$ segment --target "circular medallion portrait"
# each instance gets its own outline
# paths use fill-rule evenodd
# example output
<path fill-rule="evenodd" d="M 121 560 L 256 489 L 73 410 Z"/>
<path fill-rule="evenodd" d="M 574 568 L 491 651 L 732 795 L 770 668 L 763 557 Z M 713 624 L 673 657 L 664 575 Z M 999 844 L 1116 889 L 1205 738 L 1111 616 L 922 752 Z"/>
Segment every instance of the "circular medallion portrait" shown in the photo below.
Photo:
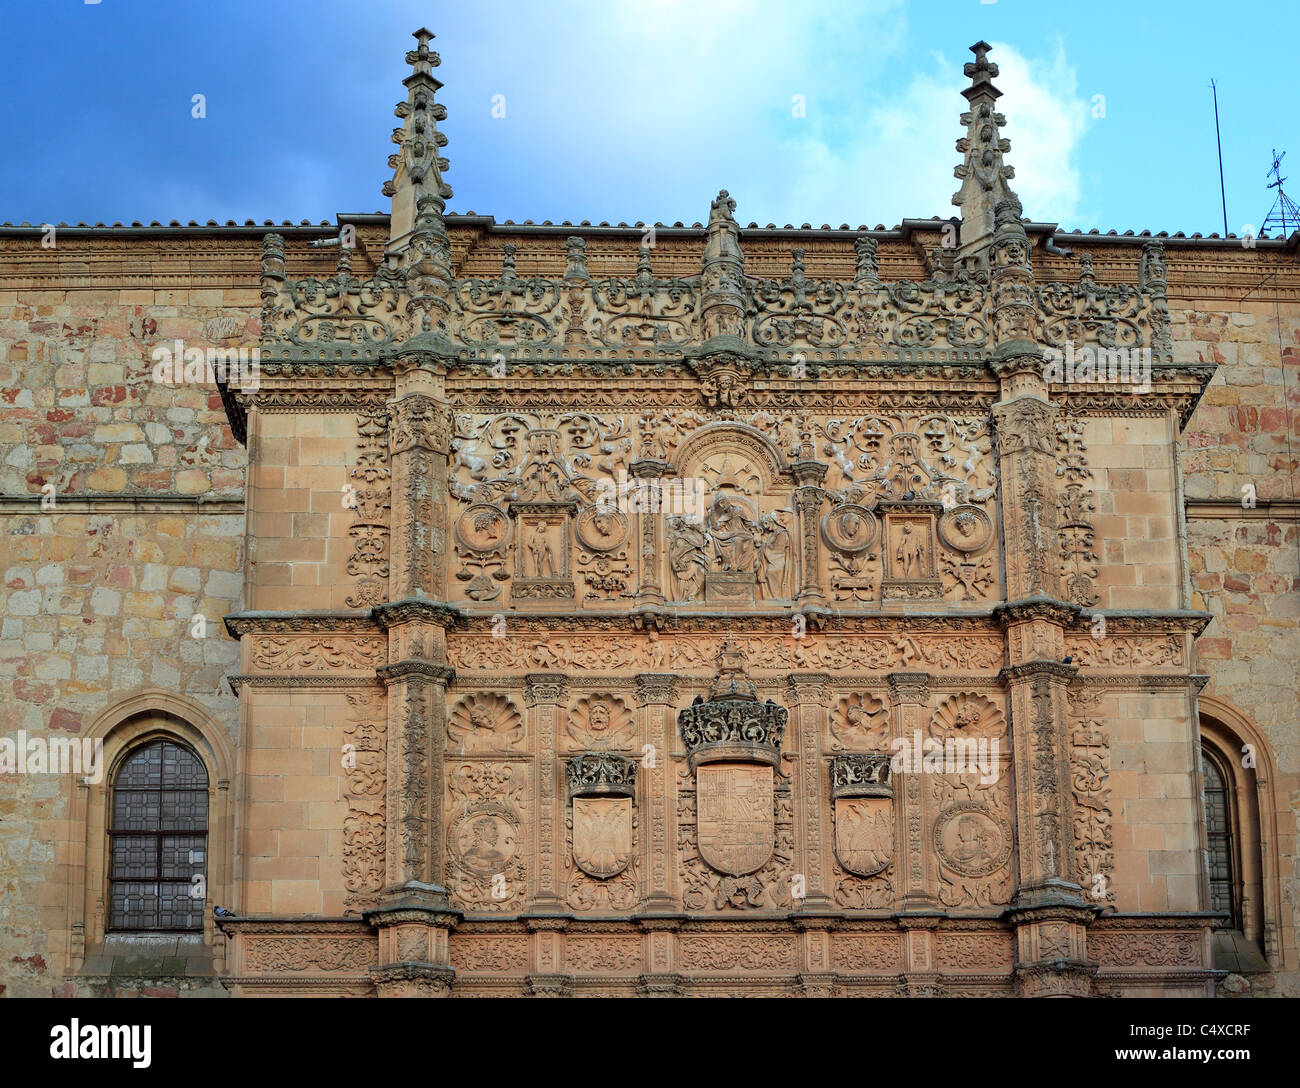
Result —
<path fill-rule="evenodd" d="M 941 813 L 935 825 L 934 834 L 936 849 L 944 863 L 958 874 L 969 877 L 984 877 L 999 869 L 1009 858 L 1011 845 L 1009 838 L 992 818 L 977 804 L 954 806 Z"/>
<path fill-rule="evenodd" d="M 467 508 L 457 520 L 454 531 L 458 543 L 467 549 L 480 552 L 489 552 L 501 549 L 508 541 L 511 529 L 509 520 L 503 512 L 490 504 L 476 503 Z"/>
<path fill-rule="evenodd" d="M 621 513 L 615 510 L 603 510 L 598 507 L 585 510 L 577 519 L 575 530 L 580 544 L 589 551 L 606 552 L 619 548 L 627 541 L 629 534 L 629 526 L 627 518 Z"/>
<path fill-rule="evenodd" d="M 973 553 L 983 550 L 993 537 L 993 524 L 987 513 L 972 505 L 966 504 L 957 506 L 943 514 L 938 523 L 939 534 L 945 545 L 954 550 L 965 553 Z"/>
<path fill-rule="evenodd" d="M 483 880 L 491 880 L 493 876 L 504 873 L 515 857 L 519 847 L 517 827 L 512 819 L 507 818 L 500 806 L 478 806 L 463 815 L 452 828 L 451 845 L 460 866 Z"/>
<path fill-rule="evenodd" d="M 832 510 L 823 517 L 821 530 L 823 538 L 830 547 L 845 553 L 854 554 L 867 550 L 875 541 L 878 527 L 877 519 L 873 513 L 860 505 L 848 504 Z"/>

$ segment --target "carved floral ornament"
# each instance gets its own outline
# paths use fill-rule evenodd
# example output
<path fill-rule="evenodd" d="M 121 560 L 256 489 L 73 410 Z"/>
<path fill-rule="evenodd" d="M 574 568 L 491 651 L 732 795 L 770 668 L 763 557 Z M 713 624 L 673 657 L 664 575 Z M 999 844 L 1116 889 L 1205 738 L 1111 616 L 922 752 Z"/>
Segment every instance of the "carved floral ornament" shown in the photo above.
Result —
<path fill-rule="evenodd" d="M 802 249 L 793 250 L 787 275 L 769 278 L 747 276 L 729 197 L 711 216 L 700 275 L 670 278 L 654 273 L 654 251 L 640 249 L 623 275 L 593 279 L 587 270 L 586 239 L 576 235 L 568 241 L 568 267 L 562 276 L 519 275 L 514 242 L 502 245 L 502 270 L 494 277 L 449 278 L 440 330 L 450 351 L 471 354 L 555 354 L 579 346 L 588 357 L 681 356 L 688 346 L 722 335 L 733 337 L 758 359 L 776 349 L 787 369 L 794 349 L 817 353 L 822 358 L 903 356 L 921 347 L 956 354 L 989 348 L 993 326 L 991 294 L 987 285 L 937 271 L 926 281 L 881 282 L 876 268 L 876 237 L 864 232 L 858 239 L 855 278 L 849 282 L 809 278 Z M 348 267 L 327 278 L 286 279 L 283 270 L 283 238 L 268 234 L 265 244 L 263 351 L 267 358 L 378 359 L 385 350 L 424 331 L 419 322 L 428 309 L 407 304 L 426 288 L 427 270 L 414 261 L 404 268 L 385 262 L 369 280 L 357 279 Z M 1168 352 L 1168 316 L 1163 273 L 1163 257 L 1145 251 L 1135 284 L 1099 286 L 1085 264 L 1076 283 L 1043 283 L 1031 288 L 1029 301 L 1048 344 L 1069 340 L 1109 347 L 1145 345 Z M 717 381 L 717 402 L 722 404 L 722 382 Z"/>

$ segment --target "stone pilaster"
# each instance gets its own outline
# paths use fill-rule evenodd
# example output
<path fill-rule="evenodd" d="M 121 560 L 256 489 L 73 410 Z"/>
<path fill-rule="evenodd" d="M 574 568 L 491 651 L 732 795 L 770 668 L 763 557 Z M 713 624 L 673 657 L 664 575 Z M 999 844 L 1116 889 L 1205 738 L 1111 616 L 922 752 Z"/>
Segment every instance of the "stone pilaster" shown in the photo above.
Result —
<path fill-rule="evenodd" d="M 638 542 L 639 578 L 635 603 L 637 611 L 654 611 L 666 603 L 661 582 L 661 557 L 663 553 L 663 514 L 657 500 L 653 511 L 649 510 L 645 501 L 640 501 L 636 517 L 635 538 Z M 629 475 L 637 480 L 652 481 L 676 472 L 675 468 L 660 460 L 650 459 L 635 462 L 629 466 Z M 647 483 L 646 490 L 656 485 Z"/>
<path fill-rule="evenodd" d="M 926 844 L 927 814 L 927 792 L 924 788 L 922 767 L 910 765 L 899 774 L 894 791 L 904 833 L 904 860 L 901 866 L 904 910 L 927 912 L 938 908 L 933 853 Z M 926 737 L 930 705 L 931 674 L 920 672 L 895 672 L 888 675 L 896 735 L 911 747 L 916 736 Z"/>
<path fill-rule="evenodd" d="M 568 926 L 568 918 L 548 915 L 524 917 L 524 922 L 530 934 L 531 957 L 530 972 L 526 979 L 525 990 L 528 995 L 542 997 L 572 996 L 572 977 L 562 972 L 564 933 Z"/>
<path fill-rule="evenodd" d="M 827 465 L 816 461 L 799 460 L 792 467 L 796 484 L 793 498 L 798 521 L 801 584 L 794 603 L 798 611 L 819 611 L 826 609 L 827 597 L 821 584 L 820 531 L 821 508 L 826 494 L 821 487 L 827 472 Z"/>
<path fill-rule="evenodd" d="M 446 747 L 446 689 L 455 672 L 446 662 L 446 627 L 455 623 L 459 613 L 448 607 L 421 600 L 406 600 L 379 605 L 375 613 L 389 636 L 389 663 L 376 671 L 388 687 L 387 814 L 385 881 L 390 890 L 412 881 L 438 886 L 446 864 L 443 828 L 443 764 Z"/>
<path fill-rule="evenodd" d="M 653 913 L 672 910 L 677 898 L 677 871 L 671 860 L 676 841 L 676 809 L 670 768 L 675 729 L 675 708 L 678 701 L 679 678 L 674 674 L 647 673 L 636 675 L 636 694 L 645 718 L 645 736 L 652 749 L 653 763 L 644 759 L 640 775 L 644 816 L 640 838 L 641 872 L 648 875 L 648 882 L 641 909 Z"/>
<path fill-rule="evenodd" d="M 684 920 L 681 916 L 643 916 L 637 920 L 645 936 L 645 961 L 649 969 L 638 981 L 638 990 L 644 996 L 679 996 L 682 991 L 683 978 L 675 972 L 677 960 L 675 935 Z"/>
<path fill-rule="evenodd" d="M 525 700 L 531 720 L 530 729 L 537 738 L 537 759 L 533 784 L 536 801 L 537 825 L 532 836 L 534 856 L 532 869 L 536 881 L 530 910 L 543 914 L 559 912 L 563 906 L 562 873 L 557 861 L 558 850 L 563 840 L 556 830 L 560 823 L 560 799 L 557 784 L 556 726 L 557 708 L 567 697 L 567 677 L 558 673 L 528 673 L 525 678 Z"/>
<path fill-rule="evenodd" d="M 800 966 L 799 981 L 804 995 L 812 997 L 836 997 L 835 974 L 832 968 L 832 932 L 839 919 L 828 915 L 800 914 L 793 918 L 794 926 L 800 931 Z"/>
<path fill-rule="evenodd" d="M 456 972 L 449 962 L 449 934 L 463 916 L 447 907 L 446 892 L 439 886 L 412 881 L 386 895 L 379 907 L 366 913 L 365 917 L 378 932 L 379 948 L 378 966 L 370 972 L 379 997 L 440 997 L 449 995 Z"/>
<path fill-rule="evenodd" d="M 398 396 L 389 403 L 390 468 L 392 475 L 392 524 L 390 538 L 390 593 L 394 599 L 426 597 L 439 602 L 445 598 L 448 491 L 448 451 L 452 414 L 444 395 L 442 373 L 435 372 L 436 358 L 427 352 L 403 352 L 396 360 Z"/>
<path fill-rule="evenodd" d="M 787 678 L 788 689 L 787 700 L 797 731 L 798 771 L 802 778 L 802 787 L 796 790 L 796 872 L 802 872 L 806 882 L 806 900 L 795 904 L 797 909 L 813 913 L 829 910 L 832 905 L 828 887 L 830 866 L 827 861 L 831 847 L 828 835 L 828 822 L 823 815 L 829 812 L 829 784 L 822 752 L 822 727 L 827 717 L 830 676 L 822 673 L 791 673 Z"/>
<path fill-rule="evenodd" d="M 904 970 L 906 976 L 905 995 L 911 997 L 931 997 L 942 996 L 942 983 L 935 959 L 935 950 L 937 927 L 942 915 L 938 912 L 905 915 L 899 918 L 899 924 L 902 931 Z"/>
<path fill-rule="evenodd" d="M 1082 892 L 1075 879 L 1073 825 L 1069 777 L 1068 687 L 1078 671 L 1075 667 L 1042 660 L 1008 666 L 999 677 L 1010 693 L 1019 869 L 1016 904 L 1030 906 L 1063 898 L 1082 905 Z"/>

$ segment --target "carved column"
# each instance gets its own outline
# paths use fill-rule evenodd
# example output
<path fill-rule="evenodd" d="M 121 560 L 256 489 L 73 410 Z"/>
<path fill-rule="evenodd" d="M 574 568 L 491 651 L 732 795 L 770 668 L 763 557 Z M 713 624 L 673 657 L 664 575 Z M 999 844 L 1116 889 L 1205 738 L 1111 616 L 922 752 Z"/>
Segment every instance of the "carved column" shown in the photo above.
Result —
<path fill-rule="evenodd" d="M 794 603 L 798 610 L 825 610 L 828 600 L 821 583 L 820 538 L 821 508 L 825 493 L 820 486 L 827 474 L 827 465 L 816 461 L 800 460 L 791 467 L 795 478 L 794 504 L 797 512 L 800 541 L 800 557 L 801 585 Z"/>
<path fill-rule="evenodd" d="M 828 888 L 828 851 L 827 822 L 829 782 L 822 756 L 822 727 L 827 717 L 830 676 L 822 673 L 791 673 L 787 678 L 788 687 L 787 702 L 797 725 L 799 768 L 802 779 L 801 787 L 795 791 L 796 801 L 797 856 L 806 880 L 806 900 L 795 908 L 810 913 L 830 910 L 831 904 Z"/>
<path fill-rule="evenodd" d="M 404 351 L 395 361 L 398 396 L 390 402 L 390 465 L 392 476 L 392 526 L 390 548 L 390 593 L 393 599 L 413 598 L 446 599 L 446 530 L 448 455 L 452 413 L 443 395 L 443 376 L 432 369 L 434 358 L 429 353 Z"/>
<path fill-rule="evenodd" d="M 1014 663 L 1027 639 L 1013 639 L 1013 663 L 1002 671 L 1001 680 L 1010 690 L 1014 766 L 1018 885 L 1009 918 L 1017 927 L 1016 992 L 1024 996 L 1089 996 L 1095 967 L 1086 963 L 1086 927 L 1099 908 L 1087 902 L 1076 879 L 1072 798 L 1070 791 L 1068 688 L 1079 670 L 1047 659 Z M 1026 617 L 1027 623 L 1056 626 L 1038 615 Z"/>
<path fill-rule="evenodd" d="M 648 883 L 641 907 L 642 911 L 653 914 L 674 911 L 677 897 L 677 869 L 671 862 L 676 842 L 676 809 L 670 772 L 675 728 L 675 709 L 678 699 L 678 677 L 674 674 L 646 673 L 636 675 L 637 696 L 645 717 L 645 735 L 653 750 L 653 765 L 643 765 L 641 772 L 643 811 L 648 814 L 648 830 L 643 820 L 640 839 L 641 872 L 648 875 Z"/>
<path fill-rule="evenodd" d="M 1043 369 L 1042 350 L 1035 339 L 1037 322 L 1033 272 L 1029 256 L 1029 242 L 1021 222 L 1019 201 L 1012 196 L 996 205 L 996 229 L 992 245 L 991 289 L 995 347 L 991 366 L 1001 381 L 1001 401 L 991 409 L 997 437 L 1006 551 L 1007 599 L 1013 601 L 1035 596 L 1060 597 L 1055 480 L 1056 459 L 1055 406 L 1050 403 Z"/>
<path fill-rule="evenodd" d="M 529 996 L 546 997 L 563 997 L 572 995 L 572 978 L 561 971 L 563 936 L 568 924 L 568 918 L 550 916 L 529 916 L 524 920 L 531 937 L 531 970 L 525 982 L 525 991 Z"/>
<path fill-rule="evenodd" d="M 644 501 L 640 502 L 637 517 L 637 533 L 640 576 L 635 601 L 637 612 L 654 611 L 664 605 L 665 599 L 661 582 L 661 557 L 663 553 L 662 524 L 664 519 L 657 498 L 652 512 Z M 657 480 L 677 470 L 662 461 L 651 458 L 632 463 L 629 467 L 629 476 L 639 480 Z M 647 490 L 655 485 L 645 484 Z"/>
<path fill-rule="evenodd" d="M 528 673 L 525 678 L 525 702 L 530 711 L 530 727 L 537 740 L 537 758 L 534 774 L 534 794 L 536 801 L 537 824 L 533 834 L 535 888 L 529 913 L 554 914 L 563 910 L 562 875 L 557 862 L 557 850 L 564 837 L 556 832 L 559 807 L 557 784 L 556 725 L 557 706 L 566 699 L 568 678 L 558 673 Z"/>
<path fill-rule="evenodd" d="M 904 856 L 906 860 L 902 867 L 903 909 L 907 912 L 929 912 L 938 908 L 932 851 L 926 844 L 927 811 L 922 769 L 914 759 L 903 765 L 895 793 L 904 831 Z M 887 675 L 894 712 L 896 735 L 913 750 L 927 734 L 930 700 L 931 674 L 920 672 L 895 672 Z"/>
<path fill-rule="evenodd" d="M 454 974 L 448 958 L 447 935 L 461 916 L 451 908 L 442 881 L 445 864 L 445 844 L 443 828 L 443 766 L 446 742 L 446 688 L 455 671 L 446 664 L 445 627 L 455 620 L 455 611 L 428 602 L 406 602 L 378 606 L 379 620 L 389 633 L 389 663 L 377 671 L 388 687 L 385 890 L 378 907 L 365 915 L 380 933 L 380 965 L 372 974 L 380 996 L 439 996 L 448 993 Z"/>

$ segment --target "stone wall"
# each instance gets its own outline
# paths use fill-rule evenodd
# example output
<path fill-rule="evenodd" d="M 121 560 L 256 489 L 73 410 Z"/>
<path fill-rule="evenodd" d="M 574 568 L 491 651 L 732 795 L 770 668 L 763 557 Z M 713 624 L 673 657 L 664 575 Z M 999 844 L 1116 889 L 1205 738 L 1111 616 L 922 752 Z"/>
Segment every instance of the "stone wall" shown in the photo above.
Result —
<path fill-rule="evenodd" d="M 290 695 L 256 687 L 247 694 L 258 727 L 244 738 L 229 675 L 276 672 L 272 648 L 248 641 L 245 661 L 220 619 L 237 608 L 251 568 L 260 594 L 244 608 L 343 609 L 357 582 L 348 569 L 357 514 L 340 500 L 361 448 L 357 417 L 349 414 L 261 414 L 254 438 L 264 443 L 250 511 L 258 554 L 245 556 L 244 449 L 234 439 L 212 385 L 162 386 L 152 380 L 152 350 L 177 339 L 200 348 L 255 344 L 260 328 L 257 275 L 261 233 L 216 230 L 157 237 L 81 236 L 43 253 L 36 235 L 0 243 L 0 478 L 0 734 L 85 735 L 108 712 L 142 690 L 176 692 L 203 709 L 245 748 L 240 768 L 248 802 L 240 911 L 338 915 L 379 878 L 320 860 L 345 856 L 348 822 L 360 811 L 338 760 L 356 711 L 345 694 Z M 1192 607 L 1215 617 L 1196 644 L 1195 669 L 1212 677 L 1205 691 L 1257 724 L 1275 762 L 1275 847 L 1282 869 L 1280 946 L 1293 965 L 1300 908 L 1300 863 L 1295 846 L 1300 802 L 1300 545 L 1294 451 L 1300 447 L 1300 304 L 1294 301 L 1294 254 L 1286 258 L 1280 333 L 1272 299 L 1238 301 L 1278 263 L 1277 251 L 1231 254 L 1222 290 L 1206 288 L 1221 251 L 1168 247 L 1176 359 L 1218 362 L 1220 370 L 1179 441 Z M 1103 703 L 1111 730 L 1117 895 L 1130 911 L 1196 909 L 1196 875 L 1183 871 L 1197 804 L 1186 785 L 1195 757 L 1184 694 L 1120 694 Z M 50 775 L 0 777 L 0 991 L 14 997 L 68 992 L 68 891 L 77 863 L 67 784 Z M 1086 426 L 1101 557 L 1100 608 L 1179 608 L 1177 484 L 1162 423 L 1091 417 Z M 451 229 L 459 273 L 497 274 L 506 235 L 462 224 Z M 809 275 L 852 278 L 852 235 L 807 244 Z M 591 246 L 592 272 L 626 273 L 635 262 L 635 231 Z M 881 248 L 885 277 L 924 275 L 924 241 Z M 694 273 L 699 251 L 677 239 L 655 256 L 657 275 Z M 289 260 L 295 275 L 328 273 L 331 260 L 290 235 Z M 556 238 L 530 268 L 521 252 L 519 274 L 563 272 L 563 244 Z M 1123 280 L 1137 258 L 1098 245 L 1097 271 Z M 372 272 L 383 235 L 363 232 L 355 271 Z M 750 272 L 782 276 L 788 267 L 783 252 L 755 258 Z M 1255 485 L 1258 507 L 1241 509 L 1242 483 Z M 1053 257 L 1048 275 L 1068 278 L 1070 265 Z M 1278 979 L 1282 992 L 1300 992 L 1293 971 Z M 45 484 L 54 484 L 54 508 L 40 507 Z"/>

